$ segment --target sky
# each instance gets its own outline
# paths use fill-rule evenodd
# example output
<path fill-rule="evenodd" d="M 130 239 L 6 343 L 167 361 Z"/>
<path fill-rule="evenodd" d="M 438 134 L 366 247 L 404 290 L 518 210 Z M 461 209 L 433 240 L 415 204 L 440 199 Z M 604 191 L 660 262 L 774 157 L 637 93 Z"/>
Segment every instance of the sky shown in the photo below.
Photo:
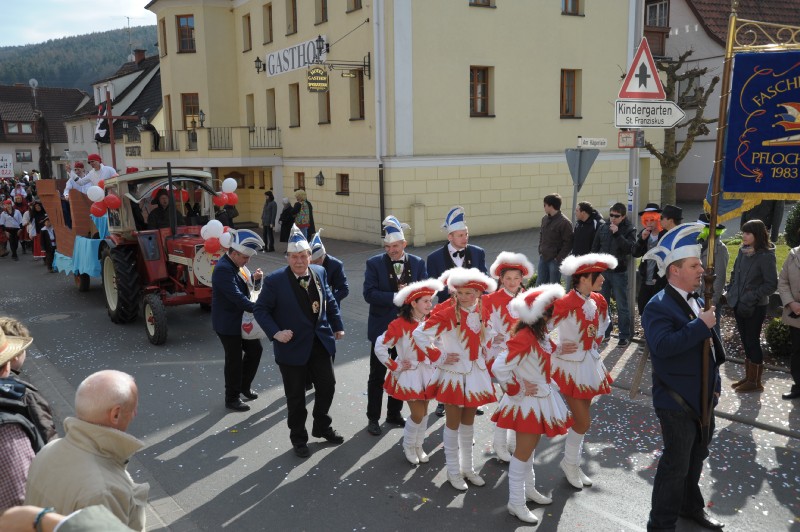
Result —
<path fill-rule="evenodd" d="M 151 0 L 2 0 L 2 22 L 0 22 L 0 46 L 11 46 L 40 43 L 52 39 L 128 27 L 128 21 L 126 17 L 130 17 L 130 26 L 156 25 L 156 15 L 144 8 Z"/>

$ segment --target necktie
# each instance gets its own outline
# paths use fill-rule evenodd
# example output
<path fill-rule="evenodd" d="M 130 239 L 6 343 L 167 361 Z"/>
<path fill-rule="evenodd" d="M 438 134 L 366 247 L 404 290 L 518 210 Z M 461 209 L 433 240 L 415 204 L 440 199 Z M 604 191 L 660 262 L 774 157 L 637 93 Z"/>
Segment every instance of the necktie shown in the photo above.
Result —
<path fill-rule="evenodd" d="M 452 253 L 452 256 L 455 257 L 464 258 L 465 254 L 465 250 L 461 249 L 463 250 L 458 250 Z"/>
<path fill-rule="evenodd" d="M 309 276 L 307 275 L 305 276 L 300 276 L 298 277 L 298 281 L 301 287 L 305 290 L 307 290 L 309 283 Z"/>

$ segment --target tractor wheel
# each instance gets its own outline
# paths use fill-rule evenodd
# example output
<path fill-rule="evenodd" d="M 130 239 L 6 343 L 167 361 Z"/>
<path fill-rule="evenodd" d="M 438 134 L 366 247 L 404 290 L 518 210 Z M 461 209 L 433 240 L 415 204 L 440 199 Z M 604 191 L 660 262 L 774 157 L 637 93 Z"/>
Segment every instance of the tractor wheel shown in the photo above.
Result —
<path fill-rule="evenodd" d="M 79 292 L 85 292 L 89 291 L 90 287 L 90 276 L 87 274 L 74 274 L 74 278 L 75 284 Z"/>
<path fill-rule="evenodd" d="M 143 310 L 143 314 L 147 335 L 150 342 L 155 345 L 160 345 L 166 342 L 167 336 L 167 324 L 166 309 L 158 294 L 148 294 L 144 297 Z"/>
<path fill-rule="evenodd" d="M 136 265 L 136 249 L 131 246 L 121 246 L 113 249 L 106 247 L 102 253 L 102 278 L 107 310 L 111 321 L 115 323 L 127 323 L 136 319 L 139 310 L 140 286 L 139 275 Z"/>

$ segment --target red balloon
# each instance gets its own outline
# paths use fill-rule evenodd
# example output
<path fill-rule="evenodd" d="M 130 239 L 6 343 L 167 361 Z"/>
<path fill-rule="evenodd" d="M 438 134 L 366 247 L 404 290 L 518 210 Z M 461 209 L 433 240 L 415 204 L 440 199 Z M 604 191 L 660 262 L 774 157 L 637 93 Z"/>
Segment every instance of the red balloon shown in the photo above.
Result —
<path fill-rule="evenodd" d="M 122 203 L 121 199 L 113 193 L 109 193 L 104 199 L 103 202 L 108 208 L 113 209 L 119 209 Z"/>
<path fill-rule="evenodd" d="M 230 228 L 229 226 L 223 226 L 223 233 L 225 233 L 229 232 Z"/>
<path fill-rule="evenodd" d="M 204 247 L 205 251 L 212 254 L 218 252 L 221 248 L 221 244 L 219 238 L 213 237 L 208 239 L 204 243 Z"/>
<path fill-rule="evenodd" d="M 230 205 L 235 205 L 237 204 L 239 200 L 238 195 L 234 192 L 229 192 L 231 193 L 227 193 L 228 199 L 227 203 Z"/>
<path fill-rule="evenodd" d="M 106 214 L 107 210 L 107 207 L 104 202 L 100 201 L 102 202 L 97 202 L 93 203 L 90 209 L 91 214 L 97 217 L 100 217 Z"/>
<path fill-rule="evenodd" d="M 104 188 L 105 182 L 104 180 L 100 180 L 97 185 L 98 186 L 101 188 Z"/>
<path fill-rule="evenodd" d="M 223 192 L 219 192 L 218 194 L 214 196 L 212 200 L 215 206 L 221 207 L 228 203 L 228 194 L 227 194 Z"/>
<path fill-rule="evenodd" d="M 181 198 L 184 203 L 189 201 L 189 192 L 186 190 L 182 190 L 181 193 Z"/>

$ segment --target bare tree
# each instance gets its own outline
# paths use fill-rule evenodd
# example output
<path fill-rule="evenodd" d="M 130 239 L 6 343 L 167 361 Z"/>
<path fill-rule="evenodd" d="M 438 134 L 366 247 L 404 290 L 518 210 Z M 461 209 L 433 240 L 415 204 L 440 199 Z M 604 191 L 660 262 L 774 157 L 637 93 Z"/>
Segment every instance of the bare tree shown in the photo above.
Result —
<path fill-rule="evenodd" d="M 680 72 L 688 58 L 692 55 L 693 50 L 687 50 L 675 61 L 656 61 L 657 69 L 667 75 L 664 87 L 667 99 L 682 104 L 689 102 L 695 106 L 693 116 L 682 124 L 664 130 L 664 151 L 658 151 L 652 143 L 647 141 L 644 147 L 659 161 L 662 170 L 661 195 L 662 204 L 675 204 L 676 173 L 680 164 L 690 151 L 696 138 L 710 133 L 708 125 L 717 122 L 717 118 L 711 119 L 705 118 L 704 114 L 708 100 L 719 80 L 719 76 L 713 77 L 707 88 L 698 84 L 709 68 L 694 68 Z M 678 152 L 675 132 L 677 128 L 686 128 L 686 138 Z M 687 82 L 681 87 L 680 82 Z M 680 94 L 677 94 L 680 86 Z"/>

